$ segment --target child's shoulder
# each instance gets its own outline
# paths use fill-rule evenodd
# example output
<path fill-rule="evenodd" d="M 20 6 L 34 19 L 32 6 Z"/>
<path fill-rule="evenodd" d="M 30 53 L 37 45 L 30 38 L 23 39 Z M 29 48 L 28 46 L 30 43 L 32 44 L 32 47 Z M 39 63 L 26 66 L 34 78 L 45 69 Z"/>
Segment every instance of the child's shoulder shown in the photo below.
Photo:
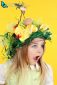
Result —
<path fill-rule="evenodd" d="M 4 84 L 6 79 L 7 73 L 8 70 L 12 62 L 10 61 L 5 62 L 7 63 L 0 64 L 0 84 Z"/>
<path fill-rule="evenodd" d="M 53 73 L 52 68 L 49 64 L 45 63 L 46 67 L 47 67 L 46 78 L 46 83 L 49 85 L 53 85 Z"/>
<path fill-rule="evenodd" d="M 52 69 L 51 65 L 50 65 L 46 63 L 45 64 L 45 65 L 47 69 L 48 72 L 51 73 L 52 73 Z"/>

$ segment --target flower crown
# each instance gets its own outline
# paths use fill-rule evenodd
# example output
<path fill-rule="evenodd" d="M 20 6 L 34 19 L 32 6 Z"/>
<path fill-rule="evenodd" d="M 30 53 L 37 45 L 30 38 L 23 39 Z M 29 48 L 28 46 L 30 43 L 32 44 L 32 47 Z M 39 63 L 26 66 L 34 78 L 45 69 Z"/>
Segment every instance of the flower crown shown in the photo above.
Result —
<path fill-rule="evenodd" d="M 45 28 L 42 28 L 42 25 L 36 23 L 36 22 L 29 18 L 28 18 L 26 19 L 22 22 L 19 23 L 18 27 L 14 28 L 16 27 L 13 27 L 13 32 L 8 32 L 3 35 L 1 36 L 3 36 L 3 40 L 6 53 L 8 56 L 9 59 L 11 55 L 11 57 L 13 57 L 16 51 L 16 48 L 20 48 L 21 47 L 25 44 L 29 45 L 31 41 L 35 38 L 39 38 L 37 37 L 42 38 L 46 40 L 51 40 L 51 35 L 50 37 L 51 33 L 49 30 L 49 28 L 48 28 L 44 30 L 43 29 Z"/>
<path fill-rule="evenodd" d="M 21 20 L 18 22 L 19 23 L 14 26 L 13 27 L 13 32 L 7 32 L 3 35 L 0 35 L 1 36 L 2 36 L 3 39 L 2 40 L 5 50 L 6 54 L 8 57 L 8 58 L 12 58 L 15 54 L 16 50 L 16 48 L 19 48 L 26 44 L 27 45 L 29 45 L 31 41 L 35 38 L 39 38 L 37 37 L 42 38 L 46 40 L 51 40 L 51 31 L 50 33 L 49 28 L 46 28 L 45 31 L 43 25 L 39 24 L 35 21 L 30 18 L 25 18 L 23 21 L 20 17 Z M 22 11 L 21 13 L 23 13 Z M 22 5 L 22 7 L 23 7 L 23 6 Z"/>

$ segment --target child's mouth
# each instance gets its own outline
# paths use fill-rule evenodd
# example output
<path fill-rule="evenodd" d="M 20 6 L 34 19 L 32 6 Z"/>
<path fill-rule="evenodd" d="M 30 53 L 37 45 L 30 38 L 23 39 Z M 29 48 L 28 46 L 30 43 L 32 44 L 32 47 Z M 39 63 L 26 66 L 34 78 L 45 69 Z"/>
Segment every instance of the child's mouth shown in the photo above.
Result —
<path fill-rule="evenodd" d="M 38 60 L 38 57 L 40 56 L 37 56 L 32 59 L 37 60 Z"/>

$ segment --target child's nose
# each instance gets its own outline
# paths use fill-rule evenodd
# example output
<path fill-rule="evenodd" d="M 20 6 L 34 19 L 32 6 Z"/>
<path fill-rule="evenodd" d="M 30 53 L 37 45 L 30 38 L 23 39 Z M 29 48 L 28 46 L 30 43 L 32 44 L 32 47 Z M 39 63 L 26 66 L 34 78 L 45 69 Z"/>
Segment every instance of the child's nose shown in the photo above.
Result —
<path fill-rule="evenodd" d="M 40 46 L 37 50 L 38 53 L 41 53 L 41 49 L 42 50 Z"/>
<path fill-rule="evenodd" d="M 39 50 L 38 53 L 39 54 L 42 52 Z"/>

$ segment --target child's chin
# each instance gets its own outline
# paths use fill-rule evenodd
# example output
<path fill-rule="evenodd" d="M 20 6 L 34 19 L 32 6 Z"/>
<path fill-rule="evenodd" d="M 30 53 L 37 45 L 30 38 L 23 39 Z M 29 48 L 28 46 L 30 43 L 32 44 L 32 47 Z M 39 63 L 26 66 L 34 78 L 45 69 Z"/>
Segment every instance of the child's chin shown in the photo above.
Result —
<path fill-rule="evenodd" d="M 34 65 L 38 62 L 36 61 L 35 61 L 30 64 Z"/>

